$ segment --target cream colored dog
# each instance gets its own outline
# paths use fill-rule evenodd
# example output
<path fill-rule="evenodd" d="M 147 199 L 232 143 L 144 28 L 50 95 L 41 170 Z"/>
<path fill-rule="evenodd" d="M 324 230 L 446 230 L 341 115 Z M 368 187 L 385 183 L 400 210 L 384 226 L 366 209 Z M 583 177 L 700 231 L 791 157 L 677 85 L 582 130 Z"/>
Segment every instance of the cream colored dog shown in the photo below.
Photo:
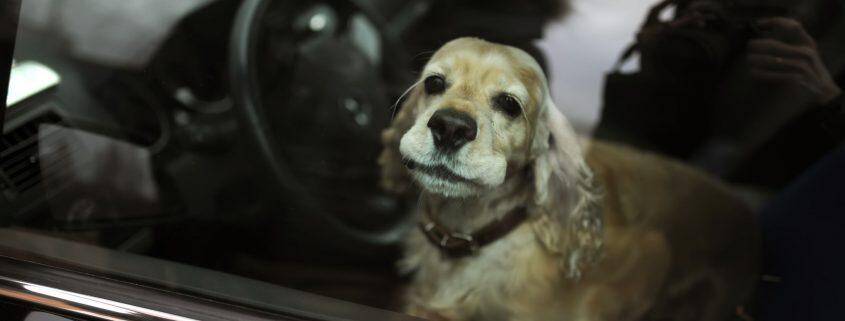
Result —
<path fill-rule="evenodd" d="M 435 320 L 509 320 L 532 321 L 577 320 L 725 320 L 740 305 L 754 283 L 757 253 L 757 235 L 752 214 L 718 182 L 681 164 L 660 157 L 604 143 L 580 141 L 550 98 L 546 78 L 537 63 L 522 50 L 473 38 L 452 40 L 433 55 L 390 127 L 383 134 L 384 150 L 380 158 L 385 187 L 398 192 L 408 192 L 414 180 L 423 189 L 418 214 L 421 220 L 432 220 L 408 237 L 402 268 L 415 274 L 407 298 L 407 313 Z M 462 236 L 470 239 L 473 232 L 494 225 L 496 239 L 485 245 L 468 242 L 471 255 L 449 256 L 442 245 Z M 439 244 L 427 238 L 427 232 L 436 225 L 452 232 Z M 525 219 L 512 215 L 524 207 Z"/>

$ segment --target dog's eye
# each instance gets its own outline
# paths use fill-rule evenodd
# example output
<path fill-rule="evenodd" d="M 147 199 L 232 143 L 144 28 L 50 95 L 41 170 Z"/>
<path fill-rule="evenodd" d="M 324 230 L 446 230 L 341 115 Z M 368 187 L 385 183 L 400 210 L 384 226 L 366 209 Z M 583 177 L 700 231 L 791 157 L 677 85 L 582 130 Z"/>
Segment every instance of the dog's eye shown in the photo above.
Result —
<path fill-rule="evenodd" d="M 501 110 L 511 117 L 519 116 L 522 110 L 518 101 L 514 97 L 508 94 L 502 93 L 497 95 L 493 99 L 493 106 Z"/>
<path fill-rule="evenodd" d="M 430 95 L 442 93 L 446 88 L 446 84 L 445 80 L 442 76 L 438 75 L 433 75 L 425 78 L 425 89 L 426 93 Z"/>

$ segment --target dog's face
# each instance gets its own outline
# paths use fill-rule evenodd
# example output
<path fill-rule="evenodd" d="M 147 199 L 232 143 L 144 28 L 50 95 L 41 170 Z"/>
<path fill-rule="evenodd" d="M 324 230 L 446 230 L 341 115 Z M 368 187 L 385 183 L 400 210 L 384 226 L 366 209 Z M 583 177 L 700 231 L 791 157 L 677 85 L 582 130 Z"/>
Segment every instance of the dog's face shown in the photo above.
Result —
<path fill-rule="evenodd" d="M 526 53 L 518 49 L 471 38 L 461 38 L 447 44 L 435 53 L 423 71 L 420 80 L 413 90 L 413 97 L 403 108 L 411 108 L 412 124 L 402 137 L 399 146 L 403 160 L 413 176 L 427 191 L 450 197 L 465 197 L 480 194 L 503 183 L 510 170 L 518 169 L 528 161 L 545 92 L 545 78 L 537 63 Z"/>
<path fill-rule="evenodd" d="M 600 257 L 602 242 L 601 216 L 592 172 L 585 160 L 581 142 L 569 123 L 550 98 L 545 76 L 537 63 L 526 53 L 518 49 L 470 38 L 462 38 L 450 42 L 437 51 L 424 69 L 419 81 L 407 93 L 407 100 L 397 112 L 390 126 L 382 132 L 383 149 L 379 159 L 382 171 L 382 187 L 400 195 L 409 191 L 410 184 L 409 173 L 426 191 L 450 197 L 492 196 L 480 200 L 489 204 L 515 190 L 530 198 L 525 202 L 536 218 L 531 225 L 538 239 L 548 251 L 559 254 L 561 266 L 565 266 L 570 277 L 577 277 L 584 266 Z M 513 189 L 500 189 L 503 193 L 488 193 L 507 182 Z M 517 173 L 530 173 L 530 175 L 509 175 Z"/>

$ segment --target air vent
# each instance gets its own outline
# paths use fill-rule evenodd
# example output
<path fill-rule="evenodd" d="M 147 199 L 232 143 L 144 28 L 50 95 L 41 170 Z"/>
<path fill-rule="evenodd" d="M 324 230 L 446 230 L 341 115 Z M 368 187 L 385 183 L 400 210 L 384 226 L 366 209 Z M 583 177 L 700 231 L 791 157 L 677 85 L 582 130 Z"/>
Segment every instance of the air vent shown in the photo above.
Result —
<path fill-rule="evenodd" d="M 61 119 L 57 115 L 49 114 L 35 119 L 13 130 L 2 136 L 2 148 L 0 154 L 0 170 L 7 186 L 3 187 L 6 191 L 10 191 L 14 194 L 21 194 L 37 186 L 41 183 L 41 173 L 38 155 L 39 125 L 44 124 L 57 124 L 61 123 Z"/>

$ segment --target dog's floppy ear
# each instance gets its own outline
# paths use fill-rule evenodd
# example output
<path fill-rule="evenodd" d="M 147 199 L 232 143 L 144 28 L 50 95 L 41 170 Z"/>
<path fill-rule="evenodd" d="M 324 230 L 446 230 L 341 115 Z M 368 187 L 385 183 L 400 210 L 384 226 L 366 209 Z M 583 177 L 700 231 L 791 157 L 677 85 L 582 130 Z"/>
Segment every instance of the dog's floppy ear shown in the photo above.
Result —
<path fill-rule="evenodd" d="M 392 121 L 389 127 L 382 131 L 381 137 L 383 148 L 379 156 L 378 160 L 381 170 L 381 178 L 380 185 L 388 191 L 398 194 L 402 194 L 408 191 L 412 184 L 412 180 L 403 164 L 403 159 L 399 150 L 400 141 L 402 137 L 414 124 L 414 111 L 422 94 L 417 82 L 409 88 L 404 95 L 405 101 L 399 106 L 394 106 L 399 110 L 395 110 Z"/>
<path fill-rule="evenodd" d="M 540 217 L 532 226 L 541 243 L 551 252 L 560 256 L 560 264 L 570 277 L 578 278 L 583 268 L 597 260 L 601 253 L 603 237 L 602 222 L 598 196 L 595 190 L 592 171 L 586 164 L 579 140 L 571 126 L 552 101 L 547 93 L 538 118 L 533 144 L 534 192 L 534 205 Z"/>

